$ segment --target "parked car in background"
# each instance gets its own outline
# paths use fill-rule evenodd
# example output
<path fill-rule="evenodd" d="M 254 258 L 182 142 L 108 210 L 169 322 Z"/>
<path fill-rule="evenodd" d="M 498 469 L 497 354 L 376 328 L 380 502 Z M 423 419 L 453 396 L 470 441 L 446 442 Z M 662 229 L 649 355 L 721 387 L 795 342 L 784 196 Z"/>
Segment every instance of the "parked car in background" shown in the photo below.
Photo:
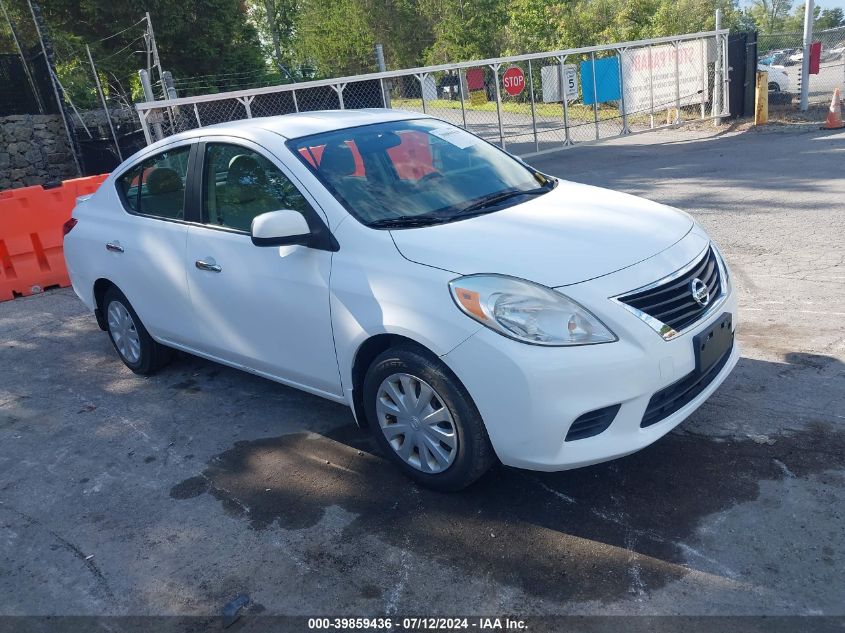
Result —
<path fill-rule="evenodd" d="M 794 49 L 794 52 L 788 55 L 784 65 L 792 65 L 801 64 L 803 60 L 803 50 L 799 49 Z"/>
<path fill-rule="evenodd" d="M 95 315 L 123 362 L 134 372 L 149 375 L 164 365 L 177 348 L 350 406 L 359 425 L 370 428 L 385 454 L 413 479 L 438 489 L 457 490 L 479 478 L 497 459 L 506 465 L 548 471 L 576 468 L 630 454 L 659 439 L 695 411 L 730 374 L 740 354 L 735 339 L 737 300 L 725 259 L 703 228 L 685 213 L 641 198 L 547 176 L 464 129 L 418 113 L 375 109 L 304 113 L 231 122 L 181 133 L 148 146 L 118 167 L 93 195 L 79 202 L 65 228 L 64 250 L 74 290 Z"/>
<path fill-rule="evenodd" d="M 845 51 L 845 46 L 841 43 L 840 43 L 829 47 L 822 44 L 820 59 L 823 62 L 836 60 L 842 56 Z"/>
<path fill-rule="evenodd" d="M 758 64 L 757 70 L 763 72 L 768 72 L 768 90 L 778 92 L 788 92 L 790 84 L 788 75 L 785 69 L 781 67 Z"/>
<path fill-rule="evenodd" d="M 779 65 L 784 65 L 789 55 L 794 51 L 791 49 L 783 49 L 779 50 L 771 51 L 759 59 L 758 63 L 768 66 Z"/>

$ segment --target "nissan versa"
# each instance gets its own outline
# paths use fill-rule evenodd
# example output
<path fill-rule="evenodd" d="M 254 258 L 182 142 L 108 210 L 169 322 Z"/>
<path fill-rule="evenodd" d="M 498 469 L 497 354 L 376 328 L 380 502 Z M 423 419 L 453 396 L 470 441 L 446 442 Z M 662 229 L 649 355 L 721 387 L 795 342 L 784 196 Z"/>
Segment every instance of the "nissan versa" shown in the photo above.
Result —
<path fill-rule="evenodd" d="M 579 467 L 626 455 L 653 443 L 692 413 L 726 378 L 739 357 L 734 339 L 737 303 L 726 262 L 705 231 L 684 213 L 632 196 L 552 178 L 460 128 L 421 114 L 386 110 L 313 112 L 240 121 L 181 133 L 151 145 L 122 164 L 92 196 L 80 200 L 65 228 L 65 253 L 74 289 L 106 330 L 123 362 L 137 374 L 154 373 L 178 348 L 346 404 L 403 471 L 421 483 L 448 491 L 463 488 L 479 477 L 497 460 L 509 466 L 550 471 Z"/>

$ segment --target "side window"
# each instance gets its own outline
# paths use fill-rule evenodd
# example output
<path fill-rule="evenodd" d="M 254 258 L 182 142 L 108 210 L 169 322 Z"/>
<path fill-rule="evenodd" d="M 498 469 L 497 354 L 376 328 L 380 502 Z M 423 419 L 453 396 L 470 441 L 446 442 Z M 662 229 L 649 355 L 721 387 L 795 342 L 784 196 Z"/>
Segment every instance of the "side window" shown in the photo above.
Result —
<path fill-rule="evenodd" d="M 257 153 L 238 145 L 207 143 L 204 165 L 203 219 L 206 223 L 249 232 L 253 218 L 263 213 L 285 209 L 291 209 L 304 213 L 311 208 L 307 201 L 286 176 L 270 161 Z"/>
<path fill-rule="evenodd" d="M 190 147 L 186 146 L 164 152 L 148 159 L 125 173 L 117 181 L 118 189 L 125 204 L 130 211 L 151 216 L 170 219 L 184 219 L 185 184 Z"/>

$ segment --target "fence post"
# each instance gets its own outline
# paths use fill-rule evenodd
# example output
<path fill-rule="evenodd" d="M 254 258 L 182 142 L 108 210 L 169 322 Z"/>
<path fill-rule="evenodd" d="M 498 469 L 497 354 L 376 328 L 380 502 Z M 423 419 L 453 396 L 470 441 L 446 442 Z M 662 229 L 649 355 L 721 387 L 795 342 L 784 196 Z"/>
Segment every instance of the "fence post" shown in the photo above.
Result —
<path fill-rule="evenodd" d="M 674 43 L 675 73 L 675 102 L 676 108 L 674 120 L 675 125 L 680 123 L 680 88 L 679 65 L 679 42 L 675 41 Z"/>
<path fill-rule="evenodd" d="M 196 101 L 193 105 L 195 116 L 197 120 L 198 127 L 202 127 L 201 121 L 198 109 L 198 108 Z"/>
<path fill-rule="evenodd" d="M 123 161 L 122 153 L 120 149 L 118 139 L 112 123 L 111 116 L 107 104 L 92 56 L 91 55 L 90 48 L 86 43 L 86 52 L 93 71 L 97 89 L 103 105 L 104 111 L 114 142 L 116 151 L 121 162 Z"/>
<path fill-rule="evenodd" d="M 428 73 L 421 73 L 419 74 L 415 74 L 416 79 L 417 78 L 420 85 L 422 106 L 423 114 L 427 112 L 426 104 L 425 87 L 425 80 L 428 76 Z"/>
<path fill-rule="evenodd" d="M 299 110 L 297 98 L 295 89 L 292 89 L 291 92 L 293 100 L 294 108 L 297 113 L 301 110 Z"/>
<path fill-rule="evenodd" d="M 597 93 L 597 87 L 595 59 L 595 52 L 591 50 L 592 77 L 593 81 L 593 108 L 596 140 L 600 139 Z"/>
<path fill-rule="evenodd" d="M 248 119 L 252 118 L 251 107 L 251 103 L 254 99 L 254 96 L 247 96 L 240 98 L 236 99 L 243 105 Z M 199 122 L 199 117 L 197 114 L 197 118 Z"/>
<path fill-rule="evenodd" d="M 505 149 L 506 144 L 504 139 L 501 108 L 502 106 L 501 102 L 500 85 L 498 71 L 502 64 L 497 63 L 489 66 L 494 71 L 495 81 L 495 90 L 498 124 L 501 148 Z"/>
<path fill-rule="evenodd" d="M 375 54 L 377 67 L 379 72 L 386 72 L 386 62 L 385 62 L 383 46 L 381 43 L 375 43 Z M 385 91 L 384 78 L 379 78 L 380 87 L 382 96 L 383 106 L 385 108 L 391 108 L 390 96 L 389 91 Z"/>
<path fill-rule="evenodd" d="M 706 41 L 702 39 L 699 43 L 701 51 L 701 66 L 702 68 L 700 80 L 701 81 L 700 88 L 700 119 L 706 119 L 706 103 L 705 94 L 708 86 L 707 67 Z"/>
<path fill-rule="evenodd" d="M 561 97 L 563 108 L 563 116 L 565 136 L 564 143 L 564 147 L 573 144 L 570 135 L 569 117 L 568 108 L 568 97 L 566 89 L 565 71 L 564 64 L 567 56 L 558 56 L 559 94 Z"/>
<path fill-rule="evenodd" d="M 21 59 L 23 69 L 40 114 L 45 114 L 44 104 L 33 80 L 26 57 L 17 36 L 15 27 L 5 8 L 5 4 L 0 0 L 0 6 L 7 22 L 10 30 L 13 41 Z"/>
<path fill-rule="evenodd" d="M 343 96 L 343 92 L 347 84 L 343 83 L 344 84 L 337 84 L 330 86 L 336 93 L 338 97 L 339 103 L 339 109 L 343 110 L 345 109 Z"/>
<path fill-rule="evenodd" d="M 652 51 L 653 47 L 649 44 L 648 48 L 649 64 L 649 80 L 650 102 L 650 128 L 654 129 L 654 91 L 653 72 Z"/>
<path fill-rule="evenodd" d="M 383 107 L 386 108 L 390 108 L 390 107 L 386 91 L 385 92 L 384 78 L 379 79 L 380 88 L 382 99 Z"/>
<path fill-rule="evenodd" d="M 624 48 L 622 49 L 617 49 L 617 53 L 619 60 L 619 72 L 620 94 L 620 105 L 623 125 L 621 134 L 630 134 L 630 131 L 628 123 L 628 115 L 625 100 L 624 66 L 624 55 L 628 48 Z"/>
<path fill-rule="evenodd" d="M 814 16 L 814 0 L 805 0 L 805 10 L 803 40 L 803 54 L 801 72 L 800 111 L 807 111 L 808 107 L 810 48 L 812 43 Z"/>
<path fill-rule="evenodd" d="M 464 84 L 464 76 L 461 69 L 459 67 L 458 71 L 459 89 L 463 127 L 465 129 L 467 128 L 466 111 L 465 105 Z"/>
<path fill-rule="evenodd" d="M 722 56 L 722 50 L 720 37 L 717 33 L 715 37 L 715 44 L 717 49 L 716 62 L 714 70 L 714 91 L 712 111 L 713 116 L 721 114 L 722 106 L 722 79 L 720 75 L 722 75 L 722 68 L 725 61 Z M 717 32 L 722 29 L 722 9 L 716 9 L 715 22 L 715 28 Z M 714 120 L 714 125 L 717 126 L 721 125 L 721 119 L 717 116 Z"/>
<path fill-rule="evenodd" d="M 77 173 L 81 176 L 83 172 L 79 157 L 77 144 L 68 122 L 68 117 L 61 98 L 60 90 L 54 70 L 52 45 L 48 55 L 48 49 L 45 43 L 45 35 L 42 31 L 42 26 L 46 31 L 46 26 L 39 6 L 36 14 L 36 9 L 31 0 L 26 0 L 31 13 L 50 80 L 50 82 L 68 140 L 68 144 L 76 167 Z"/>
<path fill-rule="evenodd" d="M 529 59 L 528 64 L 529 98 L 530 96 L 532 123 L 535 146 L 535 151 L 539 151 L 539 147 L 537 125 L 535 107 L 535 99 L 533 87 L 533 79 L 531 59 Z"/>
<path fill-rule="evenodd" d="M 723 86 L 722 91 L 721 114 L 724 115 L 729 115 L 729 88 L 730 80 L 729 73 L 730 69 L 728 63 L 728 35 L 727 33 L 722 36 L 722 57 L 723 61 L 722 68 L 722 76 Z"/>
<path fill-rule="evenodd" d="M 144 134 L 147 145 L 152 144 L 152 140 L 147 120 L 150 110 L 138 111 L 139 116 L 139 120 Z"/>

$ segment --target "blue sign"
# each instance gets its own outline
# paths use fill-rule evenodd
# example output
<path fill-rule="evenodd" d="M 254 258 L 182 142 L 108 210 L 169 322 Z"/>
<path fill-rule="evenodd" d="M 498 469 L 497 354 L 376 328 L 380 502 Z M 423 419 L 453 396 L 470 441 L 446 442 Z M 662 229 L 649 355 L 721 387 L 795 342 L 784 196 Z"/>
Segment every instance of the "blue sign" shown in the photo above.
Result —
<path fill-rule="evenodd" d="M 602 102 L 613 101 L 621 99 L 620 80 L 620 66 L 618 55 L 594 60 L 590 60 L 581 62 L 581 83 L 584 105 L 590 105 L 596 102 Z M 594 73 L 595 66 L 595 94 L 593 89 Z"/>

